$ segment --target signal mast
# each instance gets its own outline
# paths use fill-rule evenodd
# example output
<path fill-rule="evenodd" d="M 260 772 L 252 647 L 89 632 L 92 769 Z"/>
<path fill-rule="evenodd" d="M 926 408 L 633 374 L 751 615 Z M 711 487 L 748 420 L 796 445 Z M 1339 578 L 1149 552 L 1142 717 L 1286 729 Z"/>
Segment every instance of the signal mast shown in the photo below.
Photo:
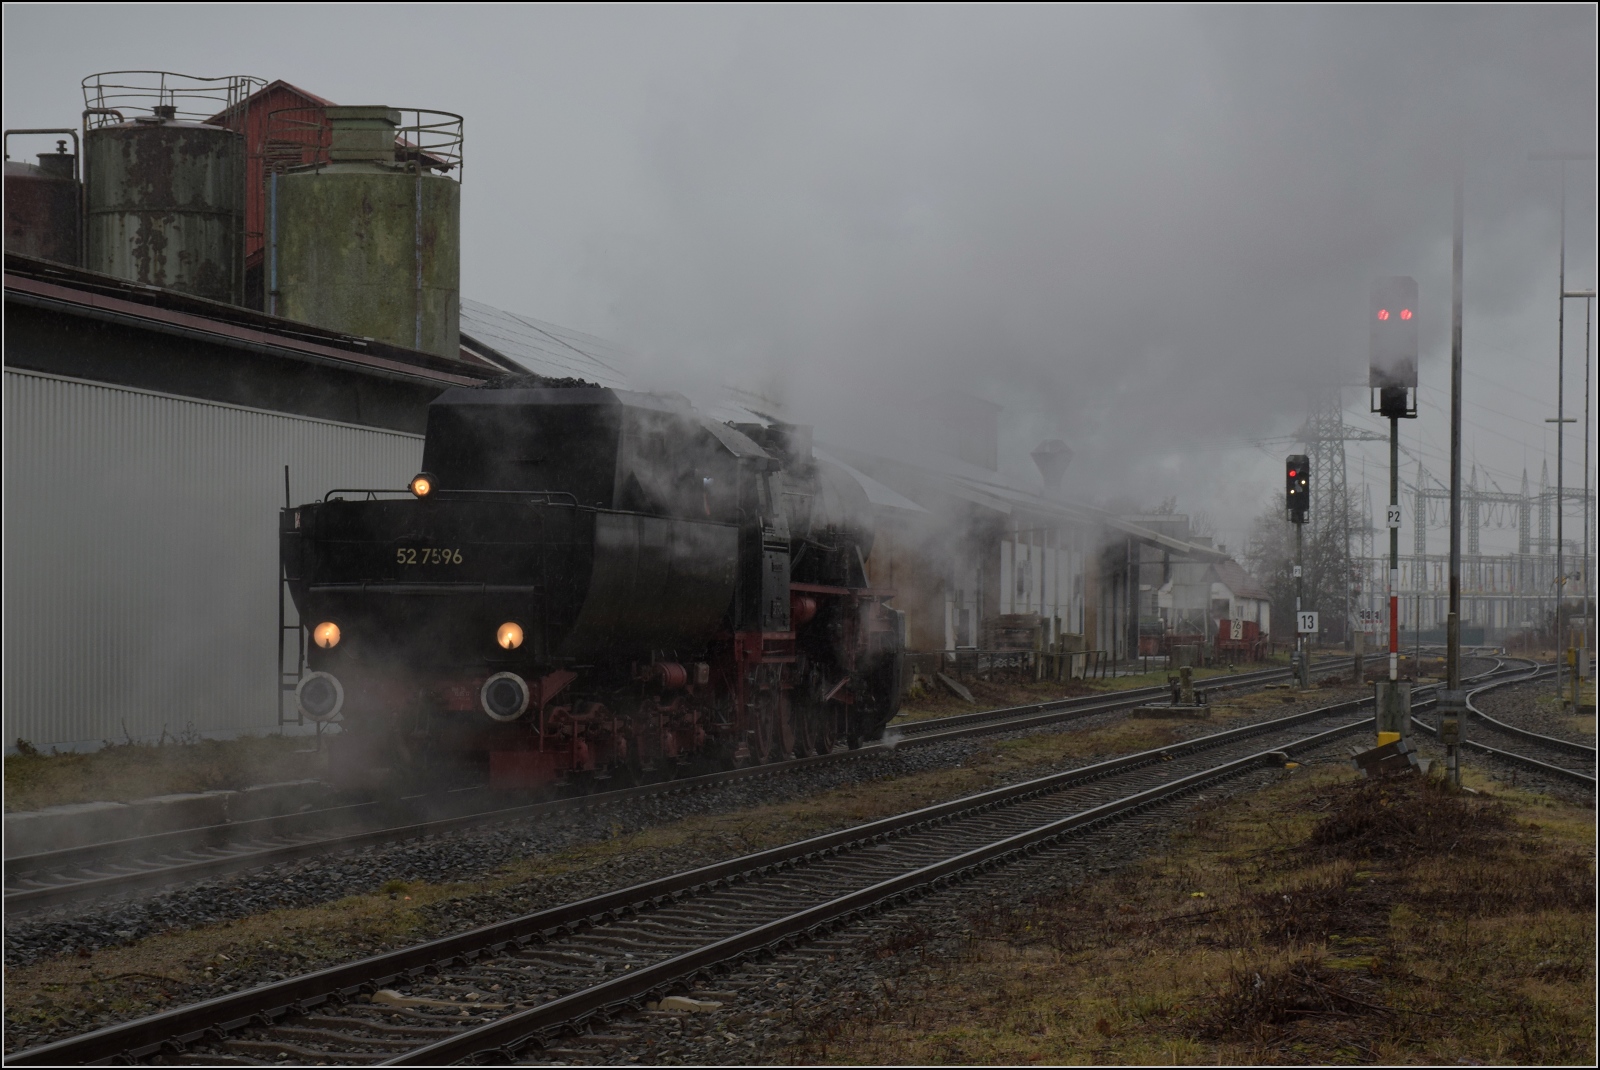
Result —
<path fill-rule="evenodd" d="M 1309 471 L 1309 457 L 1297 453 L 1286 458 L 1285 483 L 1287 518 L 1295 527 L 1297 547 L 1296 562 L 1293 567 L 1296 589 L 1295 607 L 1296 623 L 1295 676 L 1302 689 L 1309 689 L 1309 659 L 1304 636 L 1317 631 L 1316 612 L 1306 612 L 1303 605 L 1304 568 L 1303 553 L 1303 533 L 1310 506 Z"/>
<path fill-rule="evenodd" d="M 1417 284 L 1412 277 L 1397 276 L 1378 279 L 1372 286 L 1369 321 L 1369 395 L 1373 410 L 1390 420 L 1390 493 L 1386 519 L 1389 532 L 1389 646 L 1387 679 L 1376 682 L 1377 745 L 1396 742 L 1410 733 L 1411 682 L 1399 680 L 1399 532 L 1401 513 L 1399 498 L 1399 420 L 1416 418 L 1418 345 L 1417 340 Z"/>

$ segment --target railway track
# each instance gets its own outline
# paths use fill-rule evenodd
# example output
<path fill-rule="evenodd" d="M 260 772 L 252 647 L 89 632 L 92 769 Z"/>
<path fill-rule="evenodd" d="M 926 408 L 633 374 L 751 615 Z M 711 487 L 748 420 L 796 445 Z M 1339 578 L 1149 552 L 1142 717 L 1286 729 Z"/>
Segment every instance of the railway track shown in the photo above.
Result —
<path fill-rule="evenodd" d="M 1359 699 L 1213 734 L 958 799 L 647 882 L 441 939 L 247 990 L 10 1055 L 10 1065 L 58 1065 L 105 1061 L 256 1065 L 282 1063 L 438 1065 L 462 1061 L 507 1061 L 559 1034 L 683 989 L 720 966 L 818 936 L 932 890 L 1050 848 L 1082 833 L 1256 770 L 1270 769 L 1373 723 Z"/>
<path fill-rule="evenodd" d="M 1506 679 L 1500 679 L 1471 690 L 1468 696 L 1469 725 L 1462 745 L 1465 750 L 1486 755 L 1510 765 L 1584 787 L 1591 791 L 1596 789 L 1596 749 L 1571 741 L 1543 735 L 1507 724 L 1483 712 L 1473 701 L 1476 696 L 1498 688 L 1528 682 L 1548 676 L 1555 671 L 1554 667 L 1538 665 L 1526 659 L 1507 659 L 1525 662 L 1529 668 L 1523 674 Z M 1436 726 L 1418 720 L 1417 725 L 1437 737 Z"/>
<path fill-rule="evenodd" d="M 828 764 L 871 759 L 897 747 L 923 745 L 1003 731 L 1027 729 L 1133 707 L 1167 695 L 1166 687 L 1149 687 L 908 722 L 892 728 L 884 743 L 789 761 L 651 783 L 576 797 L 510 806 L 482 804 L 488 792 L 470 788 L 442 807 L 456 811 L 445 816 L 394 820 L 395 805 L 367 802 L 297 814 L 177 831 L 6 859 L 4 906 L 7 915 L 44 910 L 84 900 L 134 894 L 185 881 L 202 879 L 326 854 L 441 835 L 490 824 L 551 817 L 652 795 L 701 791 L 742 780 L 784 775 Z M 1290 670 L 1274 668 L 1201 681 L 1202 689 L 1214 691 L 1258 686 L 1287 678 Z M 1344 667 L 1349 659 L 1333 659 L 1315 666 L 1321 673 Z M 408 800 L 416 807 L 436 804 L 437 800 Z"/>

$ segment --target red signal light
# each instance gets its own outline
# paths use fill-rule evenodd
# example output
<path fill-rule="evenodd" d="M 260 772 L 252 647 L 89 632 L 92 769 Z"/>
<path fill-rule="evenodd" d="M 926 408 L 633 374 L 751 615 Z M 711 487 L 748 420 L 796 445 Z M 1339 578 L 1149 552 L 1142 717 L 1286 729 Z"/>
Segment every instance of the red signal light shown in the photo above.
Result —
<path fill-rule="evenodd" d="M 1408 320 L 1412 319 L 1413 314 L 1410 309 L 1403 309 L 1400 314 L 1400 318 L 1403 320 Z"/>
<path fill-rule="evenodd" d="M 1377 314 L 1378 321 L 1387 321 L 1390 317 L 1387 309 L 1380 309 Z"/>
<path fill-rule="evenodd" d="M 1288 473 L 1290 478 L 1295 478 L 1297 475 L 1297 471 L 1291 468 Z"/>

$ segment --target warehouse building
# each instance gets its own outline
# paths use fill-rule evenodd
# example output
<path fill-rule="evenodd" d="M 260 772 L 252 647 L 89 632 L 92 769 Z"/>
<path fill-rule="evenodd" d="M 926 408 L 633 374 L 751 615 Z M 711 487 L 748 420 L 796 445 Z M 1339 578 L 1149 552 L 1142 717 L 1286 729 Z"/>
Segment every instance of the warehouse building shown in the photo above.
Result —
<path fill-rule="evenodd" d="M 7 741 L 81 747 L 104 741 L 259 730 L 277 725 L 277 512 L 289 496 L 316 497 L 335 485 L 402 486 L 419 467 L 425 406 L 442 388 L 476 382 L 491 371 L 270 323 L 244 311 L 197 307 L 200 300 L 8 255 L 5 270 L 5 731 Z"/>
<path fill-rule="evenodd" d="M 588 336 L 474 302 L 463 302 L 463 344 L 457 360 L 443 359 L 38 259 L 5 257 L 5 414 L 4 693 L 5 739 L 67 747 L 186 734 L 219 735 L 274 729 L 279 724 L 278 625 L 277 513 L 287 500 L 313 500 L 338 487 L 403 487 L 420 467 L 427 403 L 442 390 L 518 369 L 622 384 L 616 349 Z M 285 598 L 286 624 L 297 624 Z"/>

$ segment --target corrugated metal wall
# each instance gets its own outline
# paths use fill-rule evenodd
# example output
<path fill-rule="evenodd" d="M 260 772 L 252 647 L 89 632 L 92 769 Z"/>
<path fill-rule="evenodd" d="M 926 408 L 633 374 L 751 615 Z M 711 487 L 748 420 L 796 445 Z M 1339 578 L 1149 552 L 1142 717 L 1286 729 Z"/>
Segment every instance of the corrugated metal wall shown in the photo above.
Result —
<path fill-rule="evenodd" d="M 278 615 L 277 512 L 284 502 L 284 465 L 289 465 L 295 502 L 315 499 L 334 487 L 403 487 L 421 466 L 421 437 L 6 369 L 4 377 L 4 741 L 79 745 L 193 730 L 220 735 L 276 729 L 278 694 L 274 668 Z"/>

